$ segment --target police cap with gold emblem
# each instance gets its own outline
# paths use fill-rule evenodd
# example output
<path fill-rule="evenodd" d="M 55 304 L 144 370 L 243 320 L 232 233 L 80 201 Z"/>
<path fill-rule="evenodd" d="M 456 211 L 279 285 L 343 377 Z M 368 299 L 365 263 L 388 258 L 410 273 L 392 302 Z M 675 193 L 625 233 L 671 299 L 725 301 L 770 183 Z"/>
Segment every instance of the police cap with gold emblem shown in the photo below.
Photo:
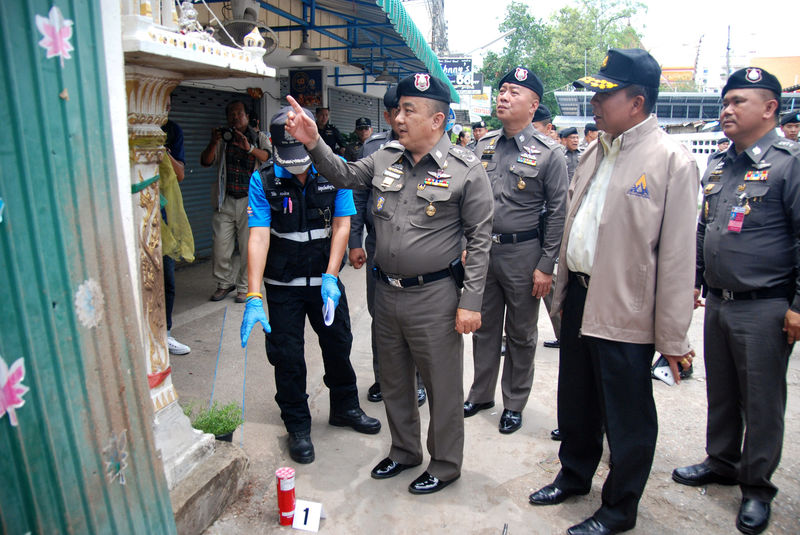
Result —
<path fill-rule="evenodd" d="M 661 69 L 657 61 L 645 50 L 635 48 L 633 49 L 610 49 L 605 57 L 597 74 L 583 77 L 574 82 L 573 85 L 578 88 L 582 87 L 598 93 L 609 92 L 631 85 L 639 85 L 652 88 L 658 88 L 660 83 Z"/>
<path fill-rule="evenodd" d="M 784 115 L 781 119 L 780 123 L 781 127 L 791 123 L 800 123 L 800 111 L 796 110 L 792 110 Z"/>
<path fill-rule="evenodd" d="M 777 78 L 772 74 L 763 69 L 752 67 L 746 67 L 731 74 L 721 92 L 722 99 L 728 91 L 734 89 L 765 89 L 771 91 L 780 102 L 781 95 L 781 85 Z"/>
<path fill-rule="evenodd" d="M 473 130 L 477 128 L 486 128 L 486 125 L 484 121 L 482 119 L 481 121 L 473 122 L 471 125 L 471 126 Z"/>
<path fill-rule="evenodd" d="M 498 83 L 498 90 L 505 83 L 520 85 L 529 89 L 538 95 L 541 100 L 543 92 L 543 84 L 539 78 L 531 71 L 524 67 L 518 66 L 507 73 Z"/>
<path fill-rule="evenodd" d="M 532 122 L 538 122 L 552 119 L 552 114 L 548 107 L 542 103 L 540 103 L 533 117 Z"/>
<path fill-rule="evenodd" d="M 397 86 L 397 92 L 398 102 L 401 97 L 421 97 L 441 101 L 447 103 L 451 103 L 450 89 L 443 81 L 427 73 L 416 73 L 402 79 Z"/>
<path fill-rule="evenodd" d="M 559 137 L 561 138 L 565 138 L 571 135 L 576 135 L 578 134 L 577 129 L 576 127 L 570 127 L 562 129 L 558 133 Z"/>

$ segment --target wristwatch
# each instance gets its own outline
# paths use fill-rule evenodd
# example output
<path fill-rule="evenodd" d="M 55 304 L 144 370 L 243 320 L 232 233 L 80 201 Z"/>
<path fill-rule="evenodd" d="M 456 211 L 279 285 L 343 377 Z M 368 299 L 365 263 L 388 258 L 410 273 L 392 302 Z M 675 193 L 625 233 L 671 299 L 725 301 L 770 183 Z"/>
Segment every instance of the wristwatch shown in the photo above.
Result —
<path fill-rule="evenodd" d="M 248 148 L 247 154 L 251 154 L 255 148 L 254 145 L 251 144 L 249 150 Z"/>

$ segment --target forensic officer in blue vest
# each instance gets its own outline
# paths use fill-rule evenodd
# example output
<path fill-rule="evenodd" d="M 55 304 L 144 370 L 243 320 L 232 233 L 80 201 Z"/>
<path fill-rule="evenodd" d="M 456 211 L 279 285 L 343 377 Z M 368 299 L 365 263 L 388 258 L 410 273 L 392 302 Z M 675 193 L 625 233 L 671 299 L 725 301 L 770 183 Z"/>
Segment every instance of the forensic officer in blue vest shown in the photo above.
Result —
<path fill-rule="evenodd" d="M 352 342 L 352 336 L 345 290 L 338 277 L 350 229 L 350 216 L 355 212 L 351 190 L 339 190 L 316 172 L 303 145 L 286 133 L 284 127 L 290 107 L 286 107 L 271 119 L 270 132 L 275 149 L 274 165 L 255 172 L 252 176 L 249 189 L 248 294 L 241 329 L 242 347 L 246 346 L 251 330 L 258 321 L 266 331 L 267 357 L 275 369 L 276 399 L 289 436 L 289 454 L 297 463 L 311 463 L 315 457 L 310 435 L 311 417 L 307 402 L 304 350 L 304 329 L 306 316 L 319 338 L 325 372 L 323 380 L 330 390 L 330 425 L 351 427 L 360 433 L 377 434 L 382 426 L 377 419 L 368 417 L 359 406 L 355 374 L 349 359 Z M 261 290 L 262 277 L 265 282 L 271 327 L 264 313 Z"/>

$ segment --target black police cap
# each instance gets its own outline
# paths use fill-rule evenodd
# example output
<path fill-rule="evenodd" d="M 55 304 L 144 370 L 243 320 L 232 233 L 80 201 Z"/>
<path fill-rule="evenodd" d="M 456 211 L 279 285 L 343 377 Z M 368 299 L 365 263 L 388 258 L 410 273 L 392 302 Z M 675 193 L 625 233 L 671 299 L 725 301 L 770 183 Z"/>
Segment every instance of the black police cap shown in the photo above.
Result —
<path fill-rule="evenodd" d="M 652 88 L 658 88 L 660 83 L 661 69 L 657 61 L 645 50 L 636 48 L 632 49 L 610 49 L 601 64 L 599 73 L 591 76 L 585 76 L 572 83 L 577 89 L 582 87 L 595 92 L 610 92 L 631 85 L 639 85 Z"/>
<path fill-rule="evenodd" d="M 546 120 L 551 120 L 552 116 L 551 112 L 547 106 L 542 103 L 540 103 L 533 117 L 532 122 L 538 122 Z"/>
<path fill-rule="evenodd" d="M 575 135 L 577 135 L 577 128 L 575 127 L 567 127 L 569 128 L 565 128 L 558 132 L 558 134 L 560 138 L 564 138 L 574 134 Z"/>
<path fill-rule="evenodd" d="M 721 92 L 722 99 L 728 91 L 734 89 L 765 89 L 771 91 L 779 101 L 781 97 L 781 85 L 777 78 L 772 74 L 763 69 L 755 67 L 746 67 L 731 74 Z"/>
<path fill-rule="evenodd" d="M 592 122 L 591 123 L 587 123 L 584 127 L 584 132 L 592 132 L 592 131 L 596 132 L 599 130 L 596 124 Z"/>
<path fill-rule="evenodd" d="M 397 92 L 398 102 L 401 97 L 407 96 L 410 97 L 421 97 L 441 101 L 449 104 L 451 102 L 450 90 L 447 84 L 441 80 L 427 73 L 417 73 L 401 79 L 397 87 Z"/>
<path fill-rule="evenodd" d="M 473 122 L 471 126 L 473 130 L 477 128 L 486 128 L 486 125 L 484 121 L 482 119 L 481 121 Z"/>
<path fill-rule="evenodd" d="M 371 121 L 369 118 L 365 117 L 361 117 L 356 120 L 355 125 L 356 129 L 360 128 L 364 128 L 371 127 Z"/>
<path fill-rule="evenodd" d="M 791 123 L 800 123 L 800 111 L 796 110 L 792 110 L 786 114 L 781 118 L 780 125 L 784 126 Z"/>
<path fill-rule="evenodd" d="M 383 100 L 384 106 L 386 110 L 390 110 L 398 107 L 397 85 L 390 85 L 387 89 L 384 95 Z"/>
<path fill-rule="evenodd" d="M 524 67 L 519 66 L 506 74 L 498 83 L 498 90 L 505 83 L 509 83 L 519 85 L 529 89 L 538 95 L 541 100 L 543 92 L 543 84 L 539 78 L 531 71 Z"/>

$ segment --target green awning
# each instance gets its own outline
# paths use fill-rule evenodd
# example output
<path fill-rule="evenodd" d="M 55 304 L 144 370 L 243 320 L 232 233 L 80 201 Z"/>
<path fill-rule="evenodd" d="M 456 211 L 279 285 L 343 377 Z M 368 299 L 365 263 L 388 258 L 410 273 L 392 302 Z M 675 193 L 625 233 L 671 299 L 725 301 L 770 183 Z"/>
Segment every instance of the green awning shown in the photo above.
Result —
<path fill-rule="evenodd" d="M 376 0 L 376 4 L 381 7 L 399 35 L 402 36 L 409 48 L 426 67 L 429 73 L 445 82 L 450 89 L 452 101 L 456 103 L 460 102 L 459 96 L 442 69 L 437 57 L 424 38 L 415 24 L 402 5 L 401 0 Z"/>

